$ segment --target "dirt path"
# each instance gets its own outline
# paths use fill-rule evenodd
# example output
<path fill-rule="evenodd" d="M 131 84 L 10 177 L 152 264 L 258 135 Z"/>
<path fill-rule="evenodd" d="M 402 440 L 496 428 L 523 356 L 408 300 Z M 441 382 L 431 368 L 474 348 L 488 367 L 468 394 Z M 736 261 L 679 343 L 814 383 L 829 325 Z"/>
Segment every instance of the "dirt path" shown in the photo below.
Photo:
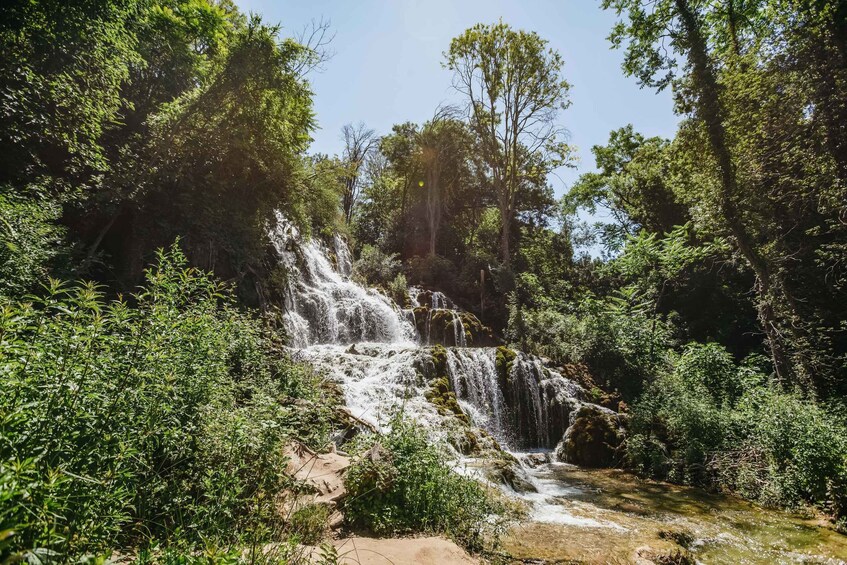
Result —
<path fill-rule="evenodd" d="M 355 536 L 332 541 L 338 552 L 338 563 L 348 565 L 356 564 L 369 565 L 478 565 L 482 562 L 474 558 L 453 542 L 439 537 L 402 538 L 380 539 Z M 313 556 L 317 557 L 318 553 L 313 551 Z"/>

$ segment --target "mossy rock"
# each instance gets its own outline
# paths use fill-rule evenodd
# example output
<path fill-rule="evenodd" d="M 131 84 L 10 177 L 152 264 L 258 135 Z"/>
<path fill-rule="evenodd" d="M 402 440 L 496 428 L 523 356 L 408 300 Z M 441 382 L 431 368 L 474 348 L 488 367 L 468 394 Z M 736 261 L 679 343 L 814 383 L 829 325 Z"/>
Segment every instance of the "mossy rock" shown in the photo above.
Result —
<path fill-rule="evenodd" d="M 586 405 L 579 409 L 572 424 L 567 430 L 563 439 L 557 450 L 557 455 L 560 460 L 586 467 L 598 468 L 609 467 L 615 465 L 617 452 L 623 438 L 618 426 L 616 415 L 605 412 L 596 406 Z"/>
<path fill-rule="evenodd" d="M 455 393 L 451 386 L 447 372 L 447 350 L 442 346 L 438 345 L 431 348 L 429 362 L 424 369 L 424 373 L 429 379 L 430 387 L 425 393 L 425 398 L 435 405 L 441 415 L 452 415 L 465 424 L 471 423 L 468 417 L 462 410 Z"/>
<path fill-rule="evenodd" d="M 518 354 L 513 350 L 501 345 L 497 347 L 495 358 L 495 367 L 497 371 L 501 387 L 501 390 L 505 390 L 510 377 L 512 365 Z"/>
<path fill-rule="evenodd" d="M 484 325 L 473 313 L 463 311 L 459 313 L 465 332 L 466 342 L 468 346 L 481 347 L 487 347 L 499 345 L 500 341 L 495 336 L 491 327 Z"/>
<path fill-rule="evenodd" d="M 524 493 L 529 492 L 537 492 L 536 487 L 523 476 L 520 464 L 517 460 L 512 457 L 496 460 L 490 462 L 486 470 L 487 478 L 493 482 L 506 485 L 516 492 Z"/>
<path fill-rule="evenodd" d="M 419 306 L 412 309 L 415 327 L 421 336 L 428 337 L 430 343 L 448 346 L 458 346 L 454 324 L 454 319 L 458 316 L 462 324 L 466 346 L 484 347 L 500 344 L 491 328 L 481 323 L 478 318 L 469 312 L 447 309 L 432 309 L 427 306 Z"/>

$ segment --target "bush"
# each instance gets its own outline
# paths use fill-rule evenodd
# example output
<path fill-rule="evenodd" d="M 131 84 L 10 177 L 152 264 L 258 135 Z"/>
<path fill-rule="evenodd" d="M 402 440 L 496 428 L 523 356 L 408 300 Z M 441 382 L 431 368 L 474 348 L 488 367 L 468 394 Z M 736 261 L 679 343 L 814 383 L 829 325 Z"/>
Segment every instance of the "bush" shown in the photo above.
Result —
<path fill-rule="evenodd" d="M 409 302 L 408 285 L 406 277 L 401 272 L 389 283 L 386 290 L 391 298 L 402 307 L 406 307 L 410 306 Z"/>
<path fill-rule="evenodd" d="M 736 365 L 722 347 L 714 343 L 689 345 L 673 361 L 673 368 L 661 375 L 632 407 L 631 434 L 626 443 L 627 462 L 637 471 L 657 478 L 727 490 L 766 504 L 792 507 L 804 503 L 815 504 L 836 515 L 844 515 L 847 510 L 845 495 L 847 482 L 847 423 L 840 413 L 768 383 L 765 375 L 750 365 Z"/>
<path fill-rule="evenodd" d="M 738 432 L 726 454 L 717 455 L 712 463 L 716 470 L 721 483 L 746 496 L 770 504 L 794 506 L 803 501 L 819 505 L 839 516 L 847 516 L 847 426 L 843 417 L 812 401 L 806 400 L 795 394 L 781 391 L 775 386 L 762 386 L 750 390 L 739 402 L 735 415 Z"/>
<path fill-rule="evenodd" d="M 46 278 L 48 266 L 61 254 L 64 240 L 64 229 L 56 224 L 61 214 L 61 206 L 58 201 L 45 198 L 29 198 L 21 197 L 8 187 L 0 187 L 0 274 L 0 297 L 19 297 L 36 290 L 38 283 Z"/>
<path fill-rule="evenodd" d="M 231 542 L 243 535 L 263 535 L 272 524 L 274 495 L 284 486 L 282 451 L 283 442 L 309 419 L 312 442 L 324 442 L 328 407 L 301 402 L 292 410 L 291 396 L 321 396 L 316 376 L 277 353 L 273 337 L 255 320 L 235 309 L 230 293 L 205 274 L 189 269 L 177 246 L 159 256 L 159 266 L 147 272 L 147 286 L 129 301 L 106 302 L 94 285 L 66 286 L 53 280 L 43 297 L 28 303 L 2 302 L 0 315 L 0 532 L 12 533 L 0 542 L 0 560 L 30 551 L 48 552 L 62 562 L 85 553 L 101 553 L 122 544 L 145 545 L 157 539 L 189 543 Z"/>
<path fill-rule="evenodd" d="M 396 254 L 386 254 L 377 247 L 369 245 L 364 245 L 361 251 L 359 258 L 354 265 L 354 272 L 368 284 L 386 287 L 390 284 L 401 271 L 401 263 Z"/>
<path fill-rule="evenodd" d="M 582 363 L 587 365 L 596 382 L 607 391 L 618 390 L 628 402 L 637 397 L 644 383 L 651 380 L 665 365 L 665 352 L 672 344 L 672 325 L 658 318 L 651 318 L 642 313 L 629 311 L 610 302 L 588 297 L 575 304 L 571 311 L 563 312 L 550 308 L 519 308 L 515 302 L 511 304 L 507 337 L 526 351 L 547 357 L 559 364 Z"/>
<path fill-rule="evenodd" d="M 349 470 L 345 482 L 349 495 L 345 507 L 345 516 L 350 523 L 368 528 L 378 535 L 417 532 L 444 533 L 471 550 L 481 549 L 488 533 L 494 526 L 490 518 L 502 509 L 476 481 L 459 475 L 452 470 L 439 450 L 429 443 L 425 435 L 415 423 L 397 416 L 392 423 L 391 431 L 386 436 L 374 436 L 363 447 L 363 453 Z"/>

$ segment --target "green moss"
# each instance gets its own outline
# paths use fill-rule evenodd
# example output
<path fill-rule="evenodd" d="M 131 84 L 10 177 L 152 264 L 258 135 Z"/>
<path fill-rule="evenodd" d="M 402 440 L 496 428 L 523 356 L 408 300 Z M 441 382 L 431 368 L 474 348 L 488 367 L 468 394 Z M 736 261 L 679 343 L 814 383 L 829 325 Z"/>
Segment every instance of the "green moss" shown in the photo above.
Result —
<path fill-rule="evenodd" d="M 601 412 L 595 408 L 584 407 L 579 410 L 562 446 L 564 458 L 569 462 L 586 467 L 609 467 L 615 463 L 617 449 L 622 439 L 609 415 Z"/>
<path fill-rule="evenodd" d="M 517 355 L 515 351 L 505 346 L 499 346 L 496 351 L 495 366 L 501 381 L 504 382 L 508 380 L 512 365 Z"/>
<path fill-rule="evenodd" d="M 461 421 L 466 424 L 470 424 L 468 417 L 462 410 L 455 394 L 451 389 L 448 378 L 445 376 L 432 380 L 430 389 L 426 391 L 425 398 L 436 406 L 440 414 L 445 415 L 454 415 Z"/>
<path fill-rule="evenodd" d="M 464 423 L 469 424 L 470 422 L 466 414 L 462 411 L 455 393 L 451 387 L 447 372 L 447 349 L 439 344 L 430 349 L 432 367 L 430 387 L 425 394 L 425 398 L 437 407 L 440 414 L 445 415 L 454 415 Z"/>
<path fill-rule="evenodd" d="M 434 365 L 436 377 L 447 377 L 447 351 L 445 347 L 441 345 L 436 345 L 431 348 L 431 359 Z"/>

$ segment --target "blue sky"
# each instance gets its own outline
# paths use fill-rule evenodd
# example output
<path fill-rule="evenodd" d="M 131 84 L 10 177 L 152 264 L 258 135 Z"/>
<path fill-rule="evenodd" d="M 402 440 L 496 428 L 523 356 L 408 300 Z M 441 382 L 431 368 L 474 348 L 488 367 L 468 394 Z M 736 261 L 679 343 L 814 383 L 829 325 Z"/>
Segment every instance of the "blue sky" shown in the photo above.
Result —
<path fill-rule="evenodd" d="M 281 23 L 284 34 L 292 35 L 313 19 L 330 19 L 335 37 L 330 48 L 336 53 L 322 72 L 309 75 L 315 94 L 315 109 L 319 126 L 311 151 L 334 154 L 341 151 L 340 127 L 361 121 L 381 134 L 389 132 L 393 124 L 407 121 L 422 122 L 430 118 L 438 105 L 462 100 L 451 88 L 451 73 L 440 65 L 451 38 L 478 22 L 491 23 L 500 19 L 514 27 L 537 32 L 562 54 L 565 62 L 564 75 L 571 85 L 571 107 L 560 115 L 561 123 L 570 131 L 570 142 L 577 147 L 577 170 L 565 169 L 549 179 L 558 196 L 582 173 L 595 169 L 590 146 L 607 142 L 609 132 L 630 122 L 643 134 L 672 137 L 676 124 L 670 94 L 639 88 L 634 79 L 625 77 L 620 69 L 623 53 L 611 50 L 606 38 L 615 20 L 614 13 L 600 10 L 599 0 L 394 0 L 314 0 L 307 2 L 288 0 L 237 0 L 243 11 L 261 14 L 267 23 Z"/>

